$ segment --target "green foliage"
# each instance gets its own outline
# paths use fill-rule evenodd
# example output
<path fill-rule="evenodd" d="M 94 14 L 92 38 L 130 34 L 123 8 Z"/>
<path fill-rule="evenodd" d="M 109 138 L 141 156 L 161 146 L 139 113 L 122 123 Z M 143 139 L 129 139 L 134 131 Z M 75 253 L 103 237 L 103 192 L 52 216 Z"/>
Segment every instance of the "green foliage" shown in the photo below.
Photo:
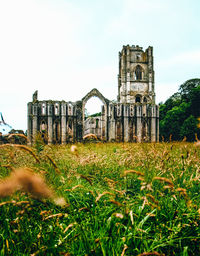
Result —
<path fill-rule="evenodd" d="M 101 114 L 103 113 L 99 112 L 91 115 L 88 116 L 91 117 L 96 117 L 101 116 Z"/>
<path fill-rule="evenodd" d="M 160 105 L 160 136 L 165 138 L 165 140 L 169 140 L 171 134 L 173 140 L 182 140 L 185 136 L 189 142 L 195 140 L 195 133 L 200 134 L 200 132 L 195 125 L 196 121 L 194 119 L 200 117 L 200 79 L 190 79 L 180 86 L 179 91 L 170 97 L 165 103 Z M 188 122 L 191 121 L 191 123 Z"/>
<path fill-rule="evenodd" d="M 186 137 L 188 141 L 194 141 L 195 139 L 195 135 L 198 131 L 197 124 L 198 126 L 198 122 L 196 118 L 192 115 L 191 115 L 186 119 L 185 119 L 182 126 L 181 127 L 180 131 L 180 135 L 182 138 Z"/>
<path fill-rule="evenodd" d="M 37 153 L 39 153 L 44 149 L 45 143 L 44 138 L 43 138 L 41 133 L 39 132 L 38 131 L 36 138 L 35 139 L 34 148 L 36 149 Z"/>

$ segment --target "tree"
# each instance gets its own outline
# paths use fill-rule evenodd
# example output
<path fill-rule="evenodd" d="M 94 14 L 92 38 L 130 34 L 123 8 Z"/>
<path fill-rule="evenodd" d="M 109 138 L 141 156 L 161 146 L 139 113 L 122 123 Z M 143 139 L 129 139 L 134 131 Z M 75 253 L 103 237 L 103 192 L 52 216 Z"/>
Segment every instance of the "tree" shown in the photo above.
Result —
<path fill-rule="evenodd" d="M 181 138 L 182 138 L 186 137 L 188 141 L 194 141 L 195 139 L 195 133 L 198 133 L 198 127 L 197 129 L 198 122 L 196 118 L 192 115 L 190 115 L 184 122 L 182 126 L 181 125 L 180 134 Z"/>
<path fill-rule="evenodd" d="M 197 128 L 197 120 L 196 118 L 200 117 L 200 79 L 194 79 L 188 80 L 179 87 L 179 91 L 171 96 L 164 104 L 160 104 L 160 137 L 164 136 L 167 140 L 172 133 L 173 140 L 181 140 L 185 135 L 190 141 L 194 139 L 194 134 L 200 131 Z"/>
<path fill-rule="evenodd" d="M 190 97 L 193 89 L 199 87 L 200 85 L 200 79 L 196 78 L 195 79 L 191 79 L 186 81 L 186 82 L 181 85 L 180 84 L 179 91 L 181 95 L 182 99 L 182 100 L 189 101 L 190 101 Z"/>

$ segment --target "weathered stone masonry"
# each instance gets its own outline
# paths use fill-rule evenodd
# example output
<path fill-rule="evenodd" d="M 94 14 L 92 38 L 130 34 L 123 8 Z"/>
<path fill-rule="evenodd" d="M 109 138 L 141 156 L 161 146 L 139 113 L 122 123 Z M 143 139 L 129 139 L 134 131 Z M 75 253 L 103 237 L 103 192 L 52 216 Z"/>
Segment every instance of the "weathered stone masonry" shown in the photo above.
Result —
<path fill-rule="evenodd" d="M 94 96 L 98 97 L 103 103 L 101 115 L 98 130 L 100 130 L 100 138 L 105 141 L 109 141 L 140 142 L 145 141 L 154 142 L 159 141 L 159 111 L 158 107 L 155 103 L 154 78 L 153 59 L 153 48 L 149 47 L 144 52 L 140 46 L 132 46 L 126 45 L 119 54 L 118 96 L 117 102 L 112 102 L 107 99 L 96 89 L 91 90 L 82 100 L 76 102 L 54 101 L 38 101 L 37 92 L 33 94 L 33 101 L 28 103 L 28 139 L 30 143 L 34 143 L 36 137 L 39 131 L 48 144 L 56 143 L 60 143 L 64 144 L 70 142 L 82 141 L 85 129 L 85 106 L 88 100 Z"/>

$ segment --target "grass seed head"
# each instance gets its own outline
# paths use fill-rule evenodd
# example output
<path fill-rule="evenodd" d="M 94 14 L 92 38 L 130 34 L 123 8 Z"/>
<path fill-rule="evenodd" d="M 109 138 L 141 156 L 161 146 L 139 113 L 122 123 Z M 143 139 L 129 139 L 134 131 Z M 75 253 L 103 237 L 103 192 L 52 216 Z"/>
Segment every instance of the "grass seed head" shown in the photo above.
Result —
<path fill-rule="evenodd" d="M 164 182 L 168 184 L 169 185 L 174 187 L 174 185 L 172 181 L 164 177 L 154 177 L 153 180 L 156 180 Z"/>
<path fill-rule="evenodd" d="M 151 255 L 160 256 L 165 256 L 165 254 L 161 254 L 155 251 L 153 252 L 145 252 L 141 254 L 136 255 L 139 256 L 153 256 Z"/>
<path fill-rule="evenodd" d="M 182 188 L 177 188 L 176 191 L 179 192 L 181 193 L 179 194 L 181 194 L 186 197 L 187 197 L 187 194 L 186 189 Z"/>
<path fill-rule="evenodd" d="M 106 195 L 106 194 L 114 196 L 114 194 L 110 192 L 107 191 L 103 192 L 103 193 L 98 195 L 96 198 L 96 202 L 98 202 L 102 196 Z"/>
<path fill-rule="evenodd" d="M 135 174 L 139 176 L 144 176 L 144 173 L 134 170 L 125 170 L 124 172 L 124 176 L 126 176 L 128 174 Z"/>

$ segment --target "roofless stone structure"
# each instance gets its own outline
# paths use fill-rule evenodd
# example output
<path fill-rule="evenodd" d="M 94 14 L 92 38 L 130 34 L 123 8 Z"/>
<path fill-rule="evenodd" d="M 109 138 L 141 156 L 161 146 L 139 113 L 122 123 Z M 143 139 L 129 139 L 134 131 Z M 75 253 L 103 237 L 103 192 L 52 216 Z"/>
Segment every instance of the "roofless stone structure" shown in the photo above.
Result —
<path fill-rule="evenodd" d="M 98 131 L 97 135 L 101 140 L 106 141 L 133 142 L 155 142 L 159 141 L 159 109 L 155 102 L 154 80 L 153 57 L 153 47 L 148 47 L 144 52 L 142 47 L 126 45 L 119 54 L 118 96 L 117 102 L 113 102 L 105 98 L 97 89 L 93 89 L 84 97 L 79 101 L 75 102 L 55 101 L 46 100 L 38 101 L 37 90 L 33 95 L 32 102 L 28 102 L 28 139 L 31 144 L 35 141 L 38 132 L 41 133 L 45 141 L 49 144 L 56 143 L 64 143 L 82 141 L 85 134 Z M 87 102 L 92 97 L 98 97 L 102 102 L 101 116 L 91 117 L 85 117 L 85 106 Z"/>

